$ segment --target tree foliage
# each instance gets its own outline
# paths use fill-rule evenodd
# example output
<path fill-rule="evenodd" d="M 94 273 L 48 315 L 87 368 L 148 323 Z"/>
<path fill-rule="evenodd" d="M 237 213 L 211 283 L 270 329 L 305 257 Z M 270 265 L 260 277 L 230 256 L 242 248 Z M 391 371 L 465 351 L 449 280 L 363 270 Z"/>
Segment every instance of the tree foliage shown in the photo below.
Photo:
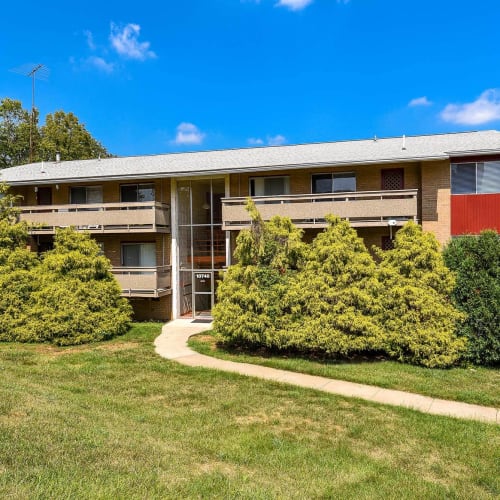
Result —
<path fill-rule="evenodd" d="M 23 108 L 20 101 L 5 98 L 0 101 L 0 168 L 4 168 L 22 164 L 29 162 L 30 154 L 30 124 L 31 116 L 29 112 Z M 33 126 L 33 136 L 35 145 L 39 143 L 38 114 L 35 113 Z"/>
<path fill-rule="evenodd" d="M 106 149 L 86 130 L 85 125 L 81 123 L 73 113 L 60 110 L 46 116 L 45 123 L 40 130 L 40 134 L 41 138 L 38 153 L 41 160 L 54 160 L 57 152 L 61 153 L 61 159 L 66 160 L 89 159 L 110 156 Z"/>
<path fill-rule="evenodd" d="M 28 235 L 27 224 L 16 221 L 16 211 L 10 206 L 11 196 L 5 193 L 5 186 L 0 187 L 5 196 L 0 199 L 0 341 L 42 342 L 47 341 L 60 345 L 78 344 L 106 339 L 124 333 L 128 328 L 131 316 L 131 309 L 127 300 L 121 297 L 121 291 L 110 269 L 110 263 L 100 252 L 98 245 L 86 234 L 78 233 L 72 228 L 60 229 L 55 236 L 55 247 L 40 258 L 26 246 Z"/>
<path fill-rule="evenodd" d="M 477 364 L 498 365 L 500 361 L 500 236 L 495 230 L 488 230 L 483 232 L 478 236 L 466 235 L 452 240 L 445 249 L 444 256 L 446 264 L 457 273 L 457 281 L 453 293 L 453 298 L 458 308 L 467 314 L 467 320 L 460 326 L 459 333 L 468 339 L 467 360 Z"/>
<path fill-rule="evenodd" d="M 280 333 L 286 330 L 284 322 L 290 310 L 285 300 L 292 276 L 296 271 L 303 254 L 304 246 L 301 241 L 302 231 L 296 228 L 288 218 L 273 217 L 268 223 L 264 223 L 253 202 L 249 199 L 247 207 L 251 217 L 251 228 L 240 232 L 237 238 L 237 248 L 235 252 L 237 263 L 229 268 L 218 290 L 219 300 L 213 310 L 214 324 L 217 331 L 229 342 L 240 342 L 277 348 L 284 347 Z"/>
<path fill-rule="evenodd" d="M 396 234 L 393 250 L 379 253 L 381 259 L 378 276 L 381 285 L 380 306 L 380 322 L 386 333 L 386 350 L 389 355 L 401 361 L 432 367 L 448 366 L 456 363 L 464 352 L 465 346 L 464 340 L 456 335 L 456 327 L 465 317 L 451 304 L 451 295 L 455 281 L 454 275 L 445 265 L 437 240 L 432 233 L 423 233 L 421 226 L 410 221 Z"/>
<path fill-rule="evenodd" d="M 73 113 L 60 110 L 46 116 L 44 125 L 39 126 L 39 119 L 37 110 L 35 110 L 32 132 L 33 144 L 33 161 L 54 161 L 56 157 L 56 152 L 60 152 L 62 160 L 68 160 L 87 159 L 111 156 L 103 145 L 88 132 L 85 126 Z M 0 101 L 0 169 L 28 163 L 30 159 L 30 127 L 31 113 L 23 108 L 20 101 L 5 98 Z"/>
<path fill-rule="evenodd" d="M 410 222 L 397 234 L 394 251 L 380 252 L 378 266 L 361 240 L 347 222 L 328 215 L 328 226 L 309 246 L 301 242 L 301 233 L 287 218 L 275 217 L 268 223 L 263 222 L 254 204 L 249 201 L 248 208 L 252 221 L 250 229 L 242 231 L 237 239 L 236 257 L 239 261 L 228 269 L 218 289 L 218 302 L 214 309 L 214 328 L 225 342 L 320 353 L 336 356 L 350 356 L 354 354 L 379 352 L 401 361 L 432 367 L 445 367 L 456 363 L 464 349 L 465 341 L 454 334 L 456 325 L 464 316 L 449 302 L 455 276 L 444 265 L 437 241 L 432 235 L 424 234 L 419 226 Z"/>
<path fill-rule="evenodd" d="M 375 319 L 378 308 L 377 300 L 378 286 L 375 263 L 364 244 L 349 223 L 333 216 L 327 217 L 328 227 L 318 235 L 309 247 L 300 272 L 296 274 L 287 294 L 287 302 L 293 304 L 289 325 L 290 347 L 314 351 L 318 350 L 329 354 L 346 356 L 361 352 L 382 350 L 382 332 Z"/>

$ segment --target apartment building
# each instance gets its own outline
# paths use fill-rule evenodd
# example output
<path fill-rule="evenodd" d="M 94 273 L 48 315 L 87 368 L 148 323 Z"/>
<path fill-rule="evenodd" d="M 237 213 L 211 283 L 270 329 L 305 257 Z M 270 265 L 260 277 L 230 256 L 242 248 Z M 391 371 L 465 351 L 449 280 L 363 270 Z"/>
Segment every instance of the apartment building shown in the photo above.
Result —
<path fill-rule="evenodd" d="M 237 233 L 250 222 L 244 207 L 248 195 L 254 199 L 264 219 L 277 215 L 289 216 L 303 230 L 308 241 L 326 227 L 325 215 L 331 213 L 347 219 L 367 244 L 390 248 L 395 233 L 407 220 L 414 220 L 433 233 L 443 245 L 453 236 L 493 227 L 500 231 L 500 131 L 473 132 L 337 142 L 76 161 L 56 161 L 25 165 L 0 171 L 0 181 L 8 183 L 16 194 L 22 195 L 21 218 L 36 224 L 31 231 L 33 251 L 43 252 L 51 247 L 57 227 L 73 226 L 92 235 L 109 258 L 124 295 L 130 299 L 138 319 L 166 319 L 184 316 L 202 318 L 210 315 L 221 270 L 230 264 Z"/>

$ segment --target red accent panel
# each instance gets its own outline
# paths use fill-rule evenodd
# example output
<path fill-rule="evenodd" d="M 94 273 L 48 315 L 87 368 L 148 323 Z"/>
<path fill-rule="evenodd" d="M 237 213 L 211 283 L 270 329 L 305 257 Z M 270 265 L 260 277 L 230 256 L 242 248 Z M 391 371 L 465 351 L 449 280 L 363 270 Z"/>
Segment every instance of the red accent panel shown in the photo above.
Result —
<path fill-rule="evenodd" d="M 472 234 L 478 234 L 481 230 L 488 229 L 495 229 L 500 232 L 500 194 L 473 194 L 469 195 L 451 195 L 451 235 Z"/>

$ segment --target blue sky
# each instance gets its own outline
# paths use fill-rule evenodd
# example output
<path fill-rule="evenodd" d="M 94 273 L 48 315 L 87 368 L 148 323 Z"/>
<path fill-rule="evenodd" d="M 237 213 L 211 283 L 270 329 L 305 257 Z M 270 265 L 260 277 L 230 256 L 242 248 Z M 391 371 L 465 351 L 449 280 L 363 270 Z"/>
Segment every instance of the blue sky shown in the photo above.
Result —
<path fill-rule="evenodd" d="M 36 82 L 36 104 L 42 115 L 61 109 L 75 113 L 93 135 L 113 154 L 130 155 L 310 142 L 500 128 L 500 1 L 482 0 L 474 3 L 445 0 L 398 1 L 388 0 L 194 0 L 153 2 L 89 0 L 82 2 L 10 2 L 2 6 L 2 28 L 0 32 L 0 97 L 19 98 L 27 109 L 31 106 L 31 80 L 9 70 L 31 63 L 43 63 L 51 70 L 47 81 Z"/>

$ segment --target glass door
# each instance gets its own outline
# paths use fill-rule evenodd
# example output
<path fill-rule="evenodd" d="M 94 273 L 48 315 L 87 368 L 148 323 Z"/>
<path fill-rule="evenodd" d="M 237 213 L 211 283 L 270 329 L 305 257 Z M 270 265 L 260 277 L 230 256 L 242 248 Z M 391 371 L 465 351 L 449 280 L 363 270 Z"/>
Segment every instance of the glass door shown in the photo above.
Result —
<path fill-rule="evenodd" d="M 194 318 L 207 318 L 211 317 L 211 311 L 213 304 L 213 271 L 202 271 L 193 273 L 194 291 Z"/>

